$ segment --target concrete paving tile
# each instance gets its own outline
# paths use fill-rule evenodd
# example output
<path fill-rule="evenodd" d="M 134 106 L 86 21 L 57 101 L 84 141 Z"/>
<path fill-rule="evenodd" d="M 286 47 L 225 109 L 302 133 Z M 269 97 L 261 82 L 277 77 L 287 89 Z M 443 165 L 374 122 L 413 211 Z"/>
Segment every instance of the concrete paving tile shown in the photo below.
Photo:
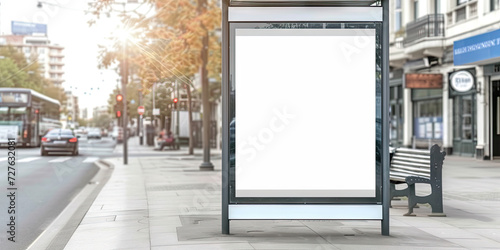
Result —
<path fill-rule="evenodd" d="M 150 226 L 149 228 L 150 234 L 161 233 L 177 233 L 177 227 L 179 226 Z"/>
<path fill-rule="evenodd" d="M 483 238 L 469 238 L 471 239 L 464 238 L 466 239 L 460 238 L 455 238 L 451 239 L 445 239 L 463 247 L 467 249 L 500 249 L 500 244 L 499 242 Z"/>
<path fill-rule="evenodd" d="M 458 228 L 441 228 L 437 227 L 435 228 L 431 228 L 425 227 L 427 228 L 421 228 L 421 230 L 435 236 L 440 238 L 447 239 L 459 238 L 470 239 L 478 238 L 478 235 L 470 231 L 465 230 Z"/>
<path fill-rule="evenodd" d="M 338 249 L 338 248 L 331 244 L 320 244 L 322 243 L 314 244 L 285 244 L 287 243 L 281 244 L 280 244 L 258 243 L 250 243 L 252 244 L 250 245 L 256 249 L 271 249 L 288 250 L 295 249 L 293 250 L 299 249 L 308 250 L 312 249 L 317 250 L 334 250 Z"/>
<path fill-rule="evenodd" d="M 199 249 L 208 250 L 214 250 L 229 249 L 240 250 L 255 249 L 250 244 L 246 243 L 202 243 L 200 244 L 187 244 L 160 246 L 153 246 L 152 245 L 151 250 L 201 250 Z"/>
<path fill-rule="evenodd" d="M 471 228 L 469 228 L 465 230 L 467 230 L 482 237 L 498 242 L 500 242 L 500 229 L 498 228 L 492 229 L 476 228 L 469 229 Z"/>
<path fill-rule="evenodd" d="M 334 247 L 336 247 L 336 249 L 345 250 L 357 250 L 361 249 L 380 250 L 402 250 L 400 249 L 408 250 L 465 250 L 465 248 L 459 247 L 436 247 L 432 246 L 428 247 L 418 246 L 403 246 L 405 247 L 391 245 L 387 244 L 388 245 L 380 245 L 374 246 L 370 245 L 352 244 L 344 245 L 346 244 L 334 244 Z"/>
<path fill-rule="evenodd" d="M 78 242 L 74 242 L 70 241 L 64 248 L 66 250 L 79 250 L 100 249 L 150 249 L 149 241 L 128 240 L 112 241 L 102 241 L 97 242 L 90 239 L 86 240 L 88 241 L 82 243 Z"/>

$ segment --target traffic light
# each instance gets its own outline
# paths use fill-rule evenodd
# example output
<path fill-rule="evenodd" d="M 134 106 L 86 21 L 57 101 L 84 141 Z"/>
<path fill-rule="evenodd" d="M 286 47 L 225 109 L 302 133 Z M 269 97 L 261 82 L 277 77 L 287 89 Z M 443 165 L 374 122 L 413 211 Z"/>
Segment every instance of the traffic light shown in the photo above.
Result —
<path fill-rule="evenodd" d="M 174 105 L 174 109 L 177 109 L 178 98 L 174 98 L 173 101 Z"/>
<path fill-rule="evenodd" d="M 124 107 L 123 100 L 123 96 L 121 94 L 117 94 L 116 96 L 116 100 L 115 111 L 116 118 L 120 118 L 122 117 L 123 107 Z"/>

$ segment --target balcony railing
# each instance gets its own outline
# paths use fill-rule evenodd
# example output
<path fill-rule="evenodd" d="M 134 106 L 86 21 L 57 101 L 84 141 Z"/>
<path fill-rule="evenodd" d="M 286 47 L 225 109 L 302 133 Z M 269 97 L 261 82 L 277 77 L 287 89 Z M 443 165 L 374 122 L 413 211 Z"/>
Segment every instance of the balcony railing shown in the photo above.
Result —
<path fill-rule="evenodd" d="M 406 29 L 406 36 L 404 42 L 405 46 L 408 44 L 424 38 L 431 37 L 440 37 L 444 36 L 444 14 L 429 14 L 431 15 L 424 16 L 412 22 L 407 24 Z"/>

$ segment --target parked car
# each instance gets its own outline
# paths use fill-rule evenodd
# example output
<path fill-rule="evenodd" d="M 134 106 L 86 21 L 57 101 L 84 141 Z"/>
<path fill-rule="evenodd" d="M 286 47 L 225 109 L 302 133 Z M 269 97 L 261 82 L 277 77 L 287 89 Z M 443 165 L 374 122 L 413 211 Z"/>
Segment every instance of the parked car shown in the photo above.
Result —
<path fill-rule="evenodd" d="M 95 129 L 90 129 L 87 134 L 87 138 L 90 139 L 94 138 L 97 139 L 101 139 L 101 130 L 97 128 L 93 128 Z"/>
<path fill-rule="evenodd" d="M 78 148 L 78 139 L 75 135 L 72 130 L 68 129 L 53 129 L 46 134 L 42 137 L 41 150 L 41 155 L 44 156 L 48 155 L 49 152 L 68 152 L 74 155 L 79 155 Z"/>

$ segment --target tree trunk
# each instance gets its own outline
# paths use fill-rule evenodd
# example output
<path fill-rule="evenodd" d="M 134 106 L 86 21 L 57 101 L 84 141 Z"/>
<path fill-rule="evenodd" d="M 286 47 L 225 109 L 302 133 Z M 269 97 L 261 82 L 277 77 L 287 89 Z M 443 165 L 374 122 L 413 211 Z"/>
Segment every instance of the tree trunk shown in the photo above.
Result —
<path fill-rule="evenodd" d="M 193 155 L 194 154 L 194 150 L 193 131 L 193 124 L 192 119 L 193 121 L 192 114 L 192 105 L 191 90 L 189 85 L 185 85 L 187 91 L 188 103 L 188 114 L 189 132 L 189 155 Z"/>
<path fill-rule="evenodd" d="M 200 76 L 202 84 L 202 92 L 203 114 L 203 162 L 200 166 L 200 170 L 213 170 L 214 168 L 213 164 L 210 161 L 210 126 L 211 121 L 209 97 L 208 74 L 206 66 L 208 62 L 208 46 L 209 38 L 207 29 L 202 25 L 204 32 L 202 39 L 202 46 L 200 55 L 202 64 L 201 62 Z M 201 16 L 206 10 L 206 0 L 198 0 L 198 12 Z"/>

